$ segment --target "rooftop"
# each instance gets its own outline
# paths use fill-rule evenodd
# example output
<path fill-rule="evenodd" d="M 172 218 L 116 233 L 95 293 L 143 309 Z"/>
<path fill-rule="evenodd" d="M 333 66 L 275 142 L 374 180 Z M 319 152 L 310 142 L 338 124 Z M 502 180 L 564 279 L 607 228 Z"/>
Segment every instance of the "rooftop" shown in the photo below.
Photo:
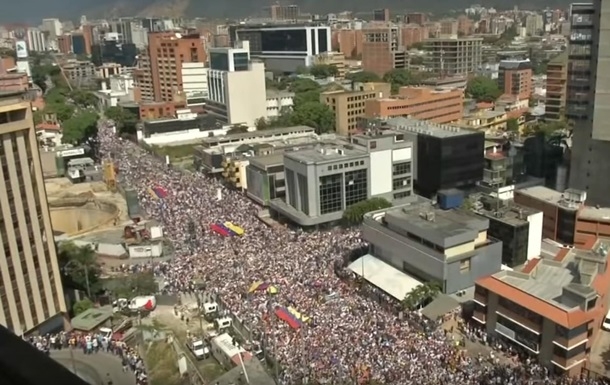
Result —
<path fill-rule="evenodd" d="M 564 193 L 542 186 L 535 186 L 533 187 L 525 188 L 517 191 L 518 194 L 522 194 L 541 201 L 545 201 L 555 205 L 575 210 L 582 206 L 586 200 L 586 192 L 572 189 L 567 189 Z"/>
<path fill-rule="evenodd" d="M 507 207 L 501 207 L 498 209 L 487 209 L 484 207 L 473 211 L 480 215 L 487 217 L 496 221 L 502 222 L 514 226 L 518 226 L 528 224 L 528 217 L 539 212 L 539 211 L 518 204 L 512 203 Z M 493 202 L 498 200 L 496 198 L 490 197 L 490 203 L 487 207 L 493 206 Z"/>
<path fill-rule="evenodd" d="M 306 149 L 294 152 L 286 153 L 286 157 L 301 163 L 309 164 L 313 164 L 327 162 L 333 162 L 342 159 L 346 160 L 350 159 L 366 157 L 367 154 L 363 151 L 334 145 L 321 145 L 316 148 Z"/>
<path fill-rule="evenodd" d="M 579 219 L 588 219 L 596 221 L 610 221 L 610 208 L 604 207 L 598 207 L 600 208 L 589 206 L 584 206 L 580 211 L 578 215 Z"/>
<path fill-rule="evenodd" d="M 584 245 L 584 249 L 575 249 L 559 248 L 556 254 L 548 253 L 542 253 L 542 258 L 533 259 L 529 261 L 521 271 L 503 271 L 478 280 L 477 285 L 487 289 L 517 304 L 549 319 L 555 323 L 570 329 L 581 325 L 591 319 L 595 315 L 588 311 L 595 309 L 595 305 L 590 305 L 589 301 L 595 299 L 599 295 L 608 291 L 610 282 L 607 269 L 608 239 L 596 239 L 592 237 L 588 243 Z"/>
<path fill-rule="evenodd" d="M 73 318 L 72 317 L 71 323 L 73 328 L 82 331 L 90 331 L 94 329 L 98 326 L 105 322 L 112 317 L 113 311 L 112 306 L 105 306 L 107 307 L 96 308 L 92 308 L 87 310 Z"/>
<path fill-rule="evenodd" d="M 264 169 L 273 166 L 279 165 L 283 165 L 283 161 L 284 153 L 274 153 L 274 154 L 263 156 L 257 157 L 250 159 L 250 165 L 254 165 Z"/>
<path fill-rule="evenodd" d="M 419 120 L 411 118 L 399 117 L 395 117 L 384 120 L 385 123 L 395 130 L 411 132 L 417 134 L 433 136 L 441 138 L 455 137 L 474 134 L 474 131 L 464 129 L 459 127 L 447 125 L 436 124 L 429 121 Z"/>
<path fill-rule="evenodd" d="M 307 126 L 291 126 L 293 127 L 277 128 L 269 129 L 262 131 L 257 131 L 212 137 L 204 138 L 202 140 L 203 143 L 214 143 L 220 141 L 226 140 L 228 141 L 233 140 L 248 139 L 252 139 L 260 137 L 266 137 L 274 135 L 278 135 L 295 133 L 305 131 L 315 133 L 315 128 Z"/>
<path fill-rule="evenodd" d="M 266 92 L 266 96 L 268 99 L 271 98 L 290 97 L 294 97 L 295 94 L 292 92 L 284 90 L 267 89 Z"/>

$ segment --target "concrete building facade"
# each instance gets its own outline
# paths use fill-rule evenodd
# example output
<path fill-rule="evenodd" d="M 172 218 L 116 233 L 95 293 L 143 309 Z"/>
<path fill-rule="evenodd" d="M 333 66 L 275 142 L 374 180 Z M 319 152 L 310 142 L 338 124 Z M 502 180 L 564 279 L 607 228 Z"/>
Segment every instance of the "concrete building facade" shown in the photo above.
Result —
<path fill-rule="evenodd" d="M 487 236 L 489 221 L 472 213 L 456 210 L 442 211 L 427 203 L 401 206 L 378 212 L 366 213 L 363 225 L 363 238 L 371 245 L 369 253 L 397 269 L 424 281 L 430 281 L 438 283 L 443 293 L 450 294 L 472 287 L 477 279 L 501 271 L 502 243 Z"/>
<path fill-rule="evenodd" d="M 405 140 L 403 133 L 389 132 L 352 136 L 351 145 L 342 146 L 334 145 L 321 146 L 317 148 L 285 153 L 284 163 L 286 186 L 286 199 L 271 200 L 270 207 L 274 212 L 302 226 L 312 226 L 339 221 L 347 207 L 373 197 L 382 197 L 391 201 L 412 197 L 412 144 Z"/>
<path fill-rule="evenodd" d="M 365 102 L 365 116 L 371 118 L 387 118 L 401 116 L 408 116 L 418 119 L 431 121 L 435 123 L 445 124 L 459 121 L 463 116 L 463 108 L 464 94 L 462 90 L 457 89 L 449 90 L 451 89 L 438 90 L 427 87 L 402 87 L 397 95 L 382 98 L 370 99 Z"/>
<path fill-rule="evenodd" d="M 0 153 L 1 173 L 3 182 L 0 186 L 0 206 L 3 218 L 0 222 L 0 238 L 3 244 L 3 249 L 0 253 L 0 323 L 16 334 L 20 335 L 37 329 L 42 335 L 63 327 L 67 310 L 64 297 L 48 205 L 47 203 L 37 139 L 34 127 L 30 102 L 23 99 L 21 91 L 0 93 Z"/>
<path fill-rule="evenodd" d="M 532 64 L 529 59 L 524 60 L 503 60 L 499 62 L 498 83 L 499 89 L 503 91 L 503 95 L 508 96 L 516 100 L 528 100 L 532 94 L 532 77 L 533 73 L 532 68 Z"/>
<path fill-rule="evenodd" d="M 545 118 L 549 120 L 562 120 L 565 114 L 566 98 L 567 72 L 568 60 L 568 54 L 567 50 L 552 59 L 551 59 L 547 65 L 546 93 L 545 108 Z"/>
<path fill-rule="evenodd" d="M 575 377 L 580 376 L 587 363 L 593 343 L 597 336 L 607 311 L 607 294 L 610 287 L 610 275 L 607 252 L 610 245 L 607 239 L 593 239 L 582 249 L 560 249 L 555 253 L 531 260 L 521 271 L 503 271 L 481 279 L 476 282 L 474 302 L 475 306 L 473 319 L 490 335 L 496 336 L 534 357 L 553 373 Z"/>
<path fill-rule="evenodd" d="M 365 109 L 366 101 L 380 98 L 389 97 L 391 93 L 391 85 L 388 83 L 364 83 L 366 84 L 356 85 L 356 90 L 352 91 L 343 90 L 335 91 L 328 91 L 320 93 L 320 101 L 325 104 L 332 110 L 335 115 L 335 122 L 336 132 L 341 135 L 347 135 L 358 127 L 359 120 L 365 116 Z"/>
<path fill-rule="evenodd" d="M 401 37 L 399 28 L 394 25 L 373 25 L 363 30 L 362 59 L 362 67 L 364 71 L 372 72 L 380 76 L 380 77 L 395 68 L 408 68 L 408 55 L 401 42 Z"/>
<path fill-rule="evenodd" d="M 265 65 L 261 62 L 255 62 L 250 60 L 249 42 L 245 41 L 240 43 L 234 48 L 216 48 L 210 49 L 210 68 L 208 72 L 208 80 L 209 96 L 206 102 L 207 111 L 229 124 L 243 124 L 253 128 L 256 120 L 267 116 L 267 104 L 265 78 Z"/>
<path fill-rule="evenodd" d="M 610 82 L 610 75 L 603 66 L 610 56 L 610 47 L 608 43 L 610 36 L 610 4 L 603 2 L 595 2 L 591 4 L 573 4 L 571 8 L 571 29 L 568 52 L 568 76 L 566 102 L 566 118 L 574 122 L 569 183 L 569 187 L 587 192 L 588 204 L 606 207 L 610 206 L 610 178 L 603 177 L 610 174 L 610 128 L 607 123 L 610 118 L 610 94 L 605 92 Z"/>
<path fill-rule="evenodd" d="M 477 71 L 482 65 L 482 38 L 466 37 L 450 39 L 440 38 L 429 39 L 424 42 L 427 50 L 429 54 L 426 60 L 426 64 L 433 72 L 442 76 L 466 76 Z"/>

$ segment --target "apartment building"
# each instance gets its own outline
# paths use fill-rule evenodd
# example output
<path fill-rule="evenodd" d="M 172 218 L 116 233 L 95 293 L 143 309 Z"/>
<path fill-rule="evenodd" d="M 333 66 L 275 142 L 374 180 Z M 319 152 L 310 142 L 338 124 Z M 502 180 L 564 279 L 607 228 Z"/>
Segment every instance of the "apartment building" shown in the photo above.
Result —
<path fill-rule="evenodd" d="M 338 50 L 347 58 L 357 58 L 361 57 L 362 53 L 363 39 L 363 31 L 360 29 L 341 29 L 333 32 L 333 37 L 334 35 L 338 45 Z"/>
<path fill-rule="evenodd" d="M 315 56 L 313 60 L 313 65 L 327 65 L 335 67 L 337 70 L 337 74 L 335 77 L 336 80 L 343 80 L 345 77 L 347 67 L 345 55 L 340 52 L 326 52 Z"/>
<path fill-rule="evenodd" d="M 0 274 L 2 278 L 0 288 L 0 324 L 6 327 L 14 333 L 20 335 L 35 331 L 42 335 L 63 328 L 67 310 L 65 303 L 46 195 L 36 133 L 34 127 L 30 102 L 23 99 L 23 92 L 0 92 L 0 153 L 1 173 L 3 182 L 0 186 L 0 208 L 2 212 L 0 223 L 0 237 L 4 247 L 0 254 Z"/>
<path fill-rule="evenodd" d="M 391 24 L 387 25 L 382 25 L 374 24 L 363 30 L 362 59 L 362 66 L 363 70 L 375 73 L 380 76 L 396 68 L 408 68 L 408 56 L 401 42 L 400 29 L 396 26 Z"/>
<path fill-rule="evenodd" d="M 148 56 L 150 60 L 150 70 L 154 92 L 154 100 L 160 102 L 171 102 L 178 101 L 183 99 L 183 71 L 190 71 L 183 68 L 183 63 L 203 63 L 207 62 L 207 54 L 204 44 L 204 40 L 200 38 L 199 34 L 182 35 L 174 32 L 155 32 L 149 34 L 149 41 Z"/>
<path fill-rule="evenodd" d="M 528 100 L 532 94 L 532 79 L 533 73 L 532 68 L 532 64 L 529 59 L 524 60 L 503 60 L 499 62 L 498 80 L 497 80 L 499 89 L 503 91 L 503 95 L 518 101 Z"/>
<path fill-rule="evenodd" d="M 453 76 L 457 75 L 466 76 L 480 69 L 482 65 L 482 48 L 483 38 L 464 37 L 451 39 L 439 38 L 429 39 L 425 41 L 426 50 L 430 53 L 426 60 L 426 64 L 435 73 L 445 76 Z"/>
<path fill-rule="evenodd" d="M 347 135 L 358 127 L 359 120 L 365 116 L 365 101 L 377 98 L 388 97 L 391 93 L 391 85 L 387 83 L 367 83 L 354 86 L 357 90 L 351 91 L 343 90 L 322 92 L 320 96 L 320 101 L 328 106 L 334 112 L 335 116 L 336 132 L 342 135 Z"/>
<path fill-rule="evenodd" d="M 561 248 L 555 253 L 542 253 L 541 258 L 531 259 L 521 271 L 502 271 L 476 281 L 475 289 L 473 321 L 481 326 L 488 334 L 497 336 L 517 349 L 534 357 L 553 373 L 576 377 L 581 375 L 582 369 L 586 367 L 593 343 L 597 336 L 607 310 L 606 296 L 610 287 L 610 276 L 608 258 L 609 240 L 592 238 L 582 249 Z"/>
<path fill-rule="evenodd" d="M 398 94 L 390 97 L 372 99 L 365 101 L 365 116 L 369 118 L 385 118 L 401 116 L 408 116 L 418 119 L 431 121 L 437 123 L 445 124 L 459 121 L 463 115 L 463 105 L 464 95 L 462 90 L 457 89 L 449 90 L 451 89 L 438 90 L 427 87 L 401 87 Z"/>
<path fill-rule="evenodd" d="M 500 271 L 502 256 L 502 243 L 487 236 L 489 220 L 466 211 L 458 210 L 440 210 L 427 202 L 395 207 L 366 214 L 362 229 L 362 238 L 370 244 L 370 254 L 376 258 L 407 274 L 423 282 L 435 281 L 441 288 L 443 293 L 451 294 L 473 286 L 475 280 Z"/>
<path fill-rule="evenodd" d="M 154 89 L 150 58 L 147 52 L 143 52 L 138 58 L 138 63 L 137 67 L 134 71 L 134 82 L 135 86 L 138 90 L 138 94 L 140 95 L 140 100 L 136 100 L 137 102 L 144 101 L 151 102 L 155 100 L 155 91 Z"/>
<path fill-rule="evenodd" d="M 410 48 L 414 44 L 423 42 L 424 40 L 428 38 L 428 29 L 418 24 L 408 24 L 401 26 L 400 31 L 403 47 Z"/>
<path fill-rule="evenodd" d="M 568 52 L 566 50 L 548 62 L 547 68 L 545 111 L 545 118 L 549 120 L 559 120 L 564 117 L 566 102 L 567 69 L 568 67 Z"/>

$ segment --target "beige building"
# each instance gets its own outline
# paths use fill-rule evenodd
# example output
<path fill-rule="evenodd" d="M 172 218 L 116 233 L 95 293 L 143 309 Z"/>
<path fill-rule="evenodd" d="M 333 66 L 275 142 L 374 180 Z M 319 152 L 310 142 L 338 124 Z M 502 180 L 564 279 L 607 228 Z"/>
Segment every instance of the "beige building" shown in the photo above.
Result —
<path fill-rule="evenodd" d="M 346 70 L 346 59 L 344 54 L 340 52 L 325 52 L 327 53 L 322 53 L 314 57 L 314 65 L 329 65 L 333 66 L 337 68 L 337 74 L 336 79 L 340 80 L 345 78 Z"/>
<path fill-rule="evenodd" d="M 43 178 L 41 163 L 30 103 L 24 100 L 21 93 L 17 92 L 0 93 L 0 150 L 1 176 L 3 182 L 0 186 L 0 208 L 2 212 L 0 223 L 0 237 L 4 248 L 0 253 L 0 323 L 16 334 L 21 334 L 37 330 L 42 334 L 63 326 L 66 309 Z"/>
<path fill-rule="evenodd" d="M 354 91 L 348 91 L 344 90 L 323 92 L 320 96 L 320 101 L 329 106 L 335 115 L 336 127 L 336 132 L 342 135 L 346 135 L 357 128 L 358 123 L 361 118 L 365 117 L 365 101 L 373 99 L 390 97 L 391 92 L 391 85 L 388 83 L 367 83 L 354 86 L 358 89 Z"/>

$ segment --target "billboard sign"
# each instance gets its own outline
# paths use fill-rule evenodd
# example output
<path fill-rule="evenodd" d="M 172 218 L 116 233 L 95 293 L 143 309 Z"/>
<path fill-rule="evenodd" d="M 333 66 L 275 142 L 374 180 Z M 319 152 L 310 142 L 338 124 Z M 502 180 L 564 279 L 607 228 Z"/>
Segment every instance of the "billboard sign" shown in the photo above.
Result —
<path fill-rule="evenodd" d="M 16 55 L 18 59 L 24 59 L 28 57 L 27 45 L 25 41 L 21 40 L 17 40 L 19 41 L 16 41 L 15 46 Z"/>

